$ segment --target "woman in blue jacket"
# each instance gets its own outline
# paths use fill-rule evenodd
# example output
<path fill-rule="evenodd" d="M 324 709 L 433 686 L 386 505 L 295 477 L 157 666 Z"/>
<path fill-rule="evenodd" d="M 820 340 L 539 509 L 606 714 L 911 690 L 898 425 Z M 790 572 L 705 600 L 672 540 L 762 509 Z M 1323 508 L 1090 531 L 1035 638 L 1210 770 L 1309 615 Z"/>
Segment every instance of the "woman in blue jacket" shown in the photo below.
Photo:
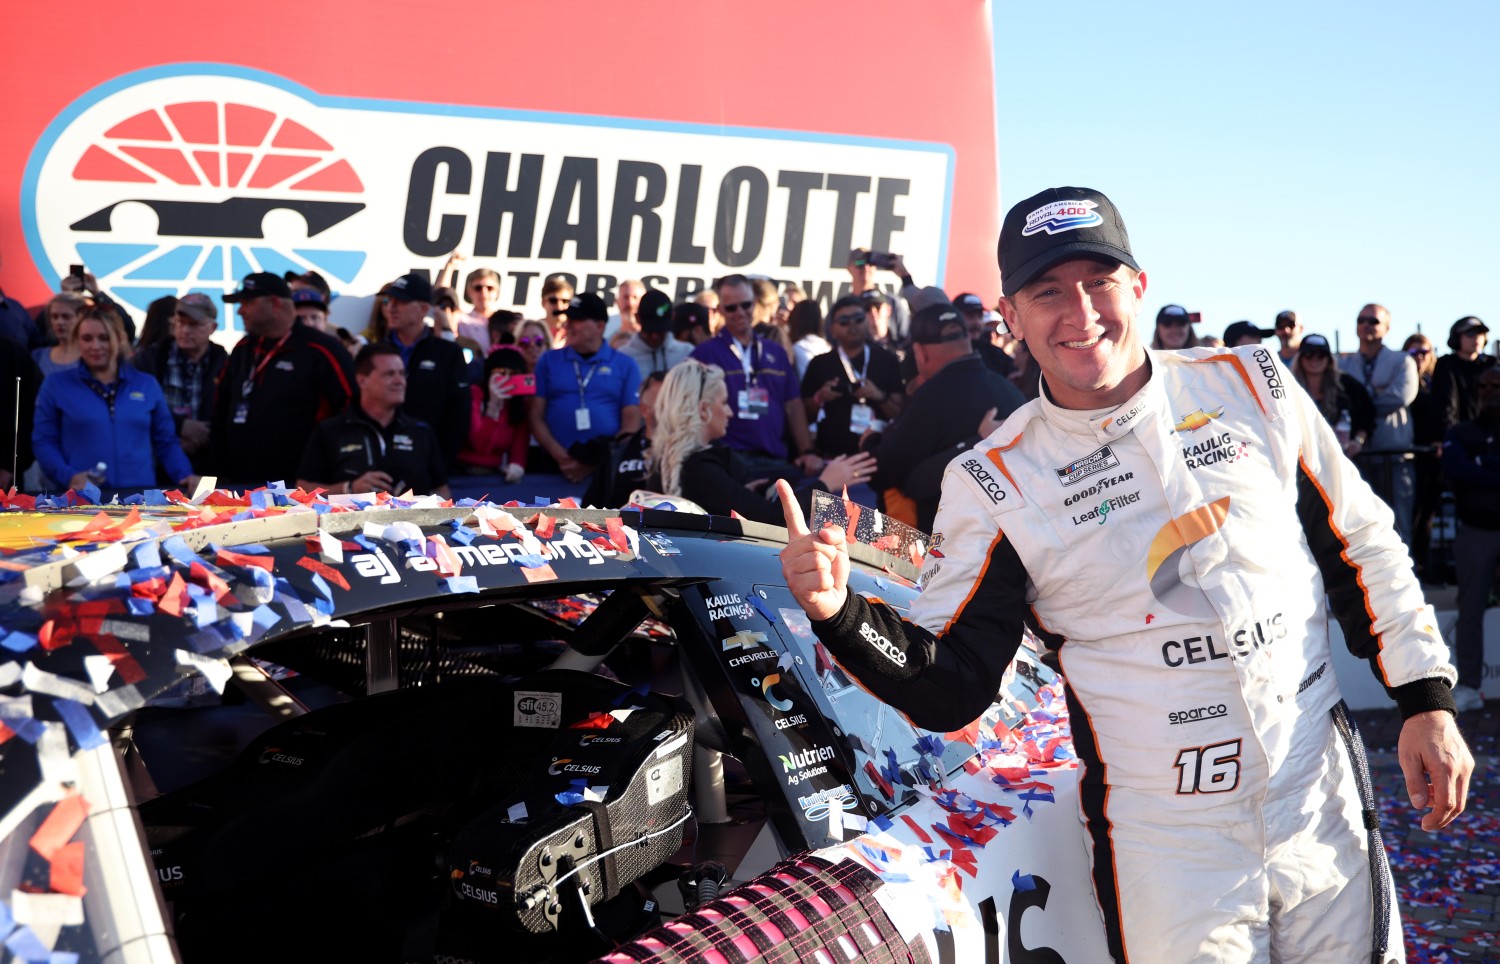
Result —
<path fill-rule="evenodd" d="M 55 372 L 44 381 L 37 399 L 33 435 L 34 452 L 44 472 L 57 483 L 81 491 L 100 462 L 105 464 L 104 479 L 93 479 L 101 489 L 134 490 L 157 487 L 157 463 L 190 494 L 198 482 L 177 438 L 172 417 L 158 381 L 122 361 L 125 344 L 124 330 L 92 312 L 79 319 L 71 334 L 81 359 L 75 367 Z"/>

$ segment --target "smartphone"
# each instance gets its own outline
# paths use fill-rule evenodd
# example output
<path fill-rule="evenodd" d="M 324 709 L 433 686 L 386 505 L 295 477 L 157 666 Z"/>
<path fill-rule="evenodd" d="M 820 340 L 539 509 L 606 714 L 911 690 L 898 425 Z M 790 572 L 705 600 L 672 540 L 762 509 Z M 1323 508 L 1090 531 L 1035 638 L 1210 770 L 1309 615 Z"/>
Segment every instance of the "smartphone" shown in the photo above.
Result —
<path fill-rule="evenodd" d="M 517 374 L 509 376 L 505 381 L 512 396 L 521 395 L 536 395 L 534 374 Z"/>
<path fill-rule="evenodd" d="M 868 257 L 869 263 L 876 268 L 885 269 L 892 269 L 895 265 L 895 260 L 894 255 L 888 252 L 877 252 L 871 251 Z"/>
<path fill-rule="evenodd" d="M 78 279 L 81 281 L 85 279 L 85 267 L 81 264 L 74 264 L 70 266 L 70 276 Z"/>

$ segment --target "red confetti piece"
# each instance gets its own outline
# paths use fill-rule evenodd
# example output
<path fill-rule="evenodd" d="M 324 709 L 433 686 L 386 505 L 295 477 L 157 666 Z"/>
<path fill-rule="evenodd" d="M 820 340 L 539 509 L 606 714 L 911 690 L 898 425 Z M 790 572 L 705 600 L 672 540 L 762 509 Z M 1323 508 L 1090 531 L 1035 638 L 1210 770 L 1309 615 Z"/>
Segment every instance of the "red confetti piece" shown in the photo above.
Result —
<path fill-rule="evenodd" d="M 932 837 L 914 820 L 908 815 L 903 814 L 901 818 L 924 844 L 932 844 Z"/>
<path fill-rule="evenodd" d="M 190 598 L 186 588 L 186 584 L 179 572 L 174 572 L 171 582 L 158 601 L 158 608 L 170 615 L 181 616 L 184 610 L 190 603 Z"/>
<path fill-rule="evenodd" d="M 148 674 L 115 636 L 106 633 L 97 635 L 92 638 L 92 643 L 101 654 L 107 657 L 124 683 L 133 684 L 145 680 Z"/>
<path fill-rule="evenodd" d="M 576 509 L 580 507 L 576 499 L 572 497 L 566 497 L 557 503 L 560 508 Z"/>
<path fill-rule="evenodd" d="M 52 860 L 54 856 L 72 837 L 85 820 L 90 809 L 87 802 L 79 793 L 70 793 L 59 801 L 29 840 L 30 847 L 45 859 Z"/>
<path fill-rule="evenodd" d="M 857 526 L 861 511 L 861 507 L 849 500 L 846 492 L 844 502 L 848 520 L 845 528 L 847 537 L 850 542 L 856 541 Z"/>
<path fill-rule="evenodd" d="M 191 563 L 189 571 L 189 579 L 212 592 L 216 600 L 222 603 L 228 597 L 232 597 L 233 593 L 225 581 L 210 570 L 200 561 L 196 560 Z"/>
<path fill-rule="evenodd" d="M 298 560 L 297 565 L 320 575 L 331 584 L 336 585 L 347 591 L 351 588 L 346 578 L 336 569 L 316 558 L 309 555 Z"/>
<path fill-rule="evenodd" d="M 54 855 L 51 860 L 49 883 L 52 892 L 79 897 L 85 896 L 87 889 L 83 883 L 86 849 L 83 841 L 74 841 L 63 846 Z"/>
<path fill-rule="evenodd" d="M 629 541 L 625 529 L 623 521 L 616 516 L 607 520 L 607 529 L 611 543 L 616 550 L 623 553 L 629 551 Z"/>
<path fill-rule="evenodd" d="M 216 557 L 216 562 L 220 565 L 232 565 L 242 567 L 256 567 L 261 568 L 268 572 L 273 572 L 275 564 L 274 557 L 268 554 L 264 555 L 255 555 L 236 552 L 221 548 Z"/>
<path fill-rule="evenodd" d="M 606 729 L 613 725 L 616 721 L 614 717 L 608 713 L 595 711 L 583 719 L 571 724 L 569 728 L 576 729 Z"/>
<path fill-rule="evenodd" d="M 538 538 L 546 540 L 553 537 L 556 519 L 547 515 L 543 512 L 539 512 L 534 520 L 535 531 Z"/>
<path fill-rule="evenodd" d="M 8 726 L 3 723 L 0 723 L 0 744 L 3 744 L 16 735 L 15 731 L 11 730 Z"/>

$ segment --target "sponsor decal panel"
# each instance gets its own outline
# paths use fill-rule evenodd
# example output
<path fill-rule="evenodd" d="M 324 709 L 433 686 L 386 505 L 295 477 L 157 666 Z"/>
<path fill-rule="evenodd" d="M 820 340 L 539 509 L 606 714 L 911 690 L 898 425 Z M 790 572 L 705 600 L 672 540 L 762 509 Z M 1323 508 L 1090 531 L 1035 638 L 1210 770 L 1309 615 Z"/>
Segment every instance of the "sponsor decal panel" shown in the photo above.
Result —
<path fill-rule="evenodd" d="M 1139 502 L 1141 495 L 1138 491 L 1108 498 L 1102 501 L 1096 506 L 1077 516 L 1073 516 L 1073 523 L 1075 527 L 1088 522 L 1094 522 L 1099 525 L 1104 525 L 1110 514 L 1124 507 Z"/>
<path fill-rule="evenodd" d="M 798 805 L 807 819 L 814 823 L 826 821 L 831 810 L 837 808 L 845 812 L 854 811 L 858 806 L 852 787 L 848 784 L 843 784 L 837 787 L 821 790 L 798 797 Z"/>
<path fill-rule="evenodd" d="M 726 619 L 748 619 L 755 615 L 755 611 L 751 605 L 743 601 L 739 593 L 730 593 L 713 596 L 708 599 L 707 604 L 709 610 L 708 616 L 711 620 Z"/>
<path fill-rule="evenodd" d="M 1213 419 L 1221 418 L 1225 409 L 1221 406 L 1211 412 L 1200 408 L 1182 417 L 1174 426 L 1174 430 L 1178 432 L 1194 432 L 1208 425 Z"/>
<path fill-rule="evenodd" d="M 1182 450 L 1184 461 L 1187 467 L 1192 470 L 1209 467 L 1224 462 L 1235 462 L 1249 455 L 1248 443 L 1236 440 L 1228 432 L 1217 434 L 1188 446 L 1184 446 Z"/>
<path fill-rule="evenodd" d="M 1110 488 L 1133 479 L 1133 472 L 1127 472 L 1123 474 L 1101 479 L 1086 488 L 1070 495 L 1064 499 L 1064 506 L 1069 506 L 1101 494 Z"/>
<path fill-rule="evenodd" d="M 1252 624 L 1234 629 L 1227 640 L 1217 639 L 1211 634 L 1168 640 L 1162 644 L 1161 650 L 1164 665 L 1174 668 L 1202 664 L 1222 659 L 1245 659 L 1260 649 L 1288 636 L 1288 632 L 1283 620 L 1283 613 L 1279 612 L 1267 618 L 1255 620 Z"/>
<path fill-rule="evenodd" d="M 68 104 L 38 140 L 28 160 L 21 218 L 32 258 L 53 290 L 71 263 L 83 262 L 110 295 L 139 315 L 155 298 L 201 290 L 216 302 L 251 271 L 322 273 L 335 291 L 331 322 L 353 323 L 368 310 L 368 301 L 339 303 L 340 292 L 369 293 L 418 264 L 460 249 L 479 261 L 505 261 L 501 303 L 520 308 L 534 304 L 542 277 L 564 271 L 579 291 L 608 291 L 623 277 L 640 277 L 680 301 L 729 270 L 796 278 L 812 291 L 848 283 L 844 268 L 851 237 L 943 264 L 953 150 L 943 144 L 764 129 L 745 130 L 525 111 L 328 96 L 273 74 L 228 64 L 200 63 L 157 67 L 112 79 Z M 229 330 L 239 330 L 237 313 L 219 311 Z"/>

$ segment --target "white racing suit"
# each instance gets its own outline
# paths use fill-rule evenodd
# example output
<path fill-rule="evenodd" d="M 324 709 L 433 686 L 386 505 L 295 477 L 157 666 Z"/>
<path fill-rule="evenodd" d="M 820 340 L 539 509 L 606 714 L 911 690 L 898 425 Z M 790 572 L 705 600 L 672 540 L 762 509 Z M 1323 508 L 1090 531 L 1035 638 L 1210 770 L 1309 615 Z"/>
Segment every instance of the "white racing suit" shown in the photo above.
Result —
<path fill-rule="evenodd" d="M 879 600 L 855 596 L 834 619 L 813 625 L 838 660 L 870 690 L 924 728 L 945 732 L 965 727 L 989 705 L 1026 625 L 1036 632 L 1066 680 L 1076 752 L 1081 762 L 1080 808 L 1111 952 L 1120 963 L 1402 960 L 1399 922 L 1387 909 L 1388 928 L 1372 923 L 1372 892 L 1393 897 L 1382 853 L 1371 847 L 1351 766 L 1364 763 L 1335 731 L 1331 711 L 1343 709 L 1330 657 L 1328 614 L 1336 615 L 1352 653 L 1365 659 L 1405 714 L 1452 707 L 1453 668 L 1389 511 L 1343 455 L 1331 430 L 1271 351 L 1248 347 L 1150 353 L 1151 375 L 1143 390 L 1116 408 L 1086 412 L 1060 409 L 1043 396 L 1014 413 L 995 434 L 948 465 L 920 594 L 908 620 Z"/>

